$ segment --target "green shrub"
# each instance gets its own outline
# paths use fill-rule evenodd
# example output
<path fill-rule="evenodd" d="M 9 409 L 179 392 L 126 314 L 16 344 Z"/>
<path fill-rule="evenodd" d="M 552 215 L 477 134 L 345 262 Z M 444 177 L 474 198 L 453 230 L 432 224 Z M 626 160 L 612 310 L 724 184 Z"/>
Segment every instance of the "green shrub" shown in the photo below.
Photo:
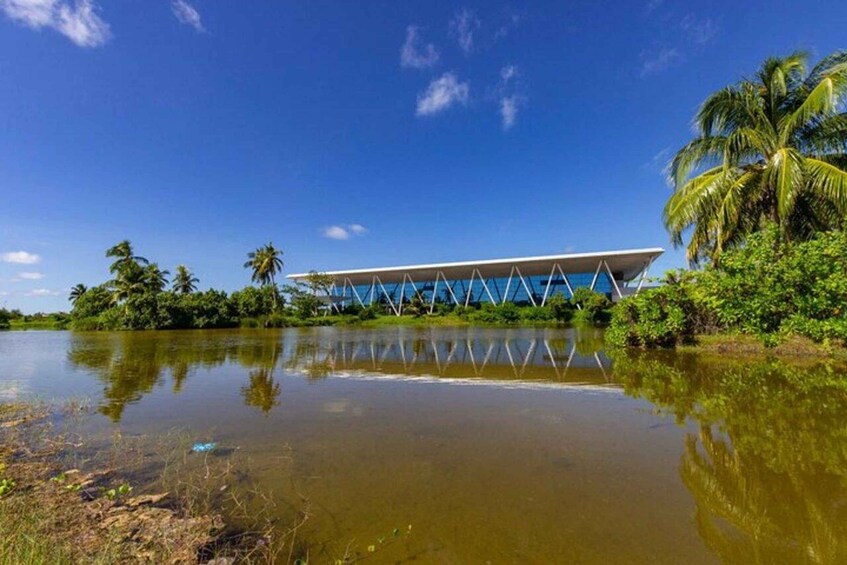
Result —
<path fill-rule="evenodd" d="M 525 321 L 530 322 L 547 322 L 555 320 L 553 309 L 547 306 L 542 307 L 540 306 L 528 306 L 520 309 L 520 318 Z"/>
<path fill-rule="evenodd" d="M 372 320 L 377 318 L 381 310 L 377 305 L 371 305 L 367 307 L 360 310 L 357 316 L 360 321 Z"/>
<path fill-rule="evenodd" d="M 561 294 L 556 294 L 547 299 L 545 306 L 550 312 L 552 316 L 552 318 L 559 322 L 570 322 L 574 315 L 575 306 Z"/>
<path fill-rule="evenodd" d="M 77 299 L 71 312 L 71 318 L 75 320 L 99 316 L 112 306 L 112 294 L 110 290 L 103 285 L 89 288 Z"/>
<path fill-rule="evenodd" d="M 573 314 L 573 320 L 577 323 L 597 325 L 607 324 L 611 318 L 611 311 L 613 304 L 606 295 L 592 290 L 587 287 L 579 287 L 574 290 L 572 298 L 570 300 L 571 305 L 577 309 Z"/>
<path fill-rule="evenodd" d="M 258 318 L 269 315 L 274 311 L 274 298 L 276 294 L 277 304 L 285 304 L 277 288 L 267 285 L 260 287 L 248 286 L 238 291 L 233 292 L 230 296 L 230 302 L 235 315 L 241 318 Z"/>
<path fill-rule="evenodd" d="M 684 285 L 666 285 L 653 289 L 649 289 L 623 300 L 614 307 L 610 326 L 604 335 L 610 345 L 621 347 L 627 346 L 653 348 L 673 347 L 679 344 L 692 342 L 694 337 L 694 314 L 696 307 Z"/>
<path fill-rule="evenodd" d="M 4 308 L 0 308 L 0 330 L 9 329 L 11 325 L 10 321 L 11 319 L 11 315 L 9 311 Z"/>

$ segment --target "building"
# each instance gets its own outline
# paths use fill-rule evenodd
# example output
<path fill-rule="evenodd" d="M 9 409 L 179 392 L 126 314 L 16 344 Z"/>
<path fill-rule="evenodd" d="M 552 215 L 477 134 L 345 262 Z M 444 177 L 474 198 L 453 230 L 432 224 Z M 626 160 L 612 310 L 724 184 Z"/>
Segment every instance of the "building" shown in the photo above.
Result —
<path fill-rule="evenodd" d="M 327 299 L 338 309 L 351 305 L 386 304 L 397 316 L 401 315 L 404 307 L 412 299 L 423 300 L 432 311 L 437 303 L 468 305 L 487 302 L 498 304 L 506 302 L 542 306 L 554 295 L 561 294 L 569 298 L 577 287 L 585 287 L 604 293 L 615 301 L 642 288 L 651 263 L 665 251 L 660 248 L 641 249 L 475 261 L 470 261 L 323 272 L 333 280 Z M 310 273 L 291 274 L 287 278 L 299 283 L 306 282 Z"/>

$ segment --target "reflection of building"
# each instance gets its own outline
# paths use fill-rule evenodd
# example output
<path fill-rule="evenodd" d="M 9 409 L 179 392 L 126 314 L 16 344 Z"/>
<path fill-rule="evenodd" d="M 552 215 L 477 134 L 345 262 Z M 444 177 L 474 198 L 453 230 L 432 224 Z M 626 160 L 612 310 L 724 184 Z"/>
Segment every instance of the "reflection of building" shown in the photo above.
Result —
<path fill-rule="evenodd" d="M 526 380 L 531 381 L 556 381 L 604 384 L 610 381 L 610 361 L 591 340 L 580 342 L 540 335 L 513 337 L 498 335 L 457 338 L 383 335 L 365 339 L 342 340 L 318 343 L 291 353 L 288 371 L 301 371 L 313 376 L 324 376 L 352 371 L 373 374 L 445 377 L 455 379 L 471 379 L 476 378 L 498 381 Z"/>
<path fill-rule="evenodd" d="M 659 248 L 477 261 L 460 262 L 326 272 L 334 280 L 329 292 L 334 303 L 365 305 L 384 302 L 395 314 L 400 315 L 405 304 L 414 298 L 421 300 L 432 310 L 437 303 L 460 305 L 488 302 L 499 304 L 507 301 L 521 304 L 544 305 L 551 296 L 562 293 L 568 299 L 576 288 L 587 287 L 606 294 L 614 300 L 639 290 L 644 282 L 649 265 L 665 250 Z M 304 283 L 308 273 L 288 275 L 289 279 Z"/>

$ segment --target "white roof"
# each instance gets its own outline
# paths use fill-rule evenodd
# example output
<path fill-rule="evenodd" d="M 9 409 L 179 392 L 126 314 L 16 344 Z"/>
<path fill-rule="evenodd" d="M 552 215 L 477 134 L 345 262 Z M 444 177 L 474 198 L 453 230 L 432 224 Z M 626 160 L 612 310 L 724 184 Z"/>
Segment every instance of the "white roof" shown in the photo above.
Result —
<path fill-rule="evenodd" d="M 341 285 L 347 280 L 354 285 L 372 284 L 373 277 L 379 277 L 383 283 L 401 282 L 406 274 L 416 282 L 432 281 L 440 271 L 447 280 L 469 279 L 473 270 L 477 269 L 484 278 L 508 277 L 513 267 L 517 267 L 523 276 L 549 275 L 554 266 L 558 264 L 565 274 L 590 273 L 595 272 L 600 261 L 605 260 L 617 279 L 625 281 L 635 278 L 652 261 L 665 251 L 661 248 L 638 249 L 512 258 L 400 266 L 379 268 L 327 271 L 322 273 L 334 277 L 336 284 Z M 289 274 L 287 278 L 297 281 L 303 281 L 310 273 Z"/>

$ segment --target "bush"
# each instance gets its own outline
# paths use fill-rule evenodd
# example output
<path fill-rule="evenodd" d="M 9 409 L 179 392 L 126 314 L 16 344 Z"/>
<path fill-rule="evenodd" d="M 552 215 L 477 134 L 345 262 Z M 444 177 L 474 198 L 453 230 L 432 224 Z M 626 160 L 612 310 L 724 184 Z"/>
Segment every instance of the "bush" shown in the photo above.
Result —
<path fill-rule="evenodd" d="M 487 302 L 481 305 L 479 309 L 469 313 L 467 317 L 470 321 L 485 324 L 513 324 L 519 321 L 521 316 L 520 308 L 516 305 L 510 302 L 498 305 Z"/>
<path fill-rule="evenodd" d="M 274 311 L 274 296 L 276 295 L 277 305 L 285 304 L 276 287 L 270 286 L 263 286 L 258 288 L 253 286 L 248 286 L 240 290 L 233 292 L 230 296 L 230 301 L 235 315 L 241 318 L 258 318 L 269 315 Z"/>
<path fill-rule="evenodd" d="M 374 305 L 370 305 L 360 310 L 358 314 L 358 319 L 361 321 L 372 320 L 377 318 L 381 310 L 378 306 Z"/>
<path fill-rule="evenodd" d="M 77 299 L 71 312 L 71 318 L 75 320 L 99 316 L 112 306 L 112 294 L 104 285 L 89 288 Z"/>
<path fill-rule="evenodd" d="M 682 343 L 692 343 L 694 336 L 695 303 L 689 295 L 687 287 L 680 285 L 666 285 L 653 289 L 649 289 L 625 299 L 616 305 L 613 312 L 610 326 L 606 332 L 606 340 L 611 345 L 621 347 L 628 346 L 654 348 L 661 347 L 672 347 Z"/>
<path fill-rule="evenodd" d="M 536 306 L 529 306 L 520 309 L 520 318 L 525 321 L 530 322 L 548 322 L 554 320 L 554 314 L 552 308 L 545 306 L 546 307 Z"/>
<path fill-rule="evenodd" d="M 547 300 L 545 306 L 550 312 L 552 318 L 559 322 L 569 322 L 573 319 L 575 306 L 561 294 L 555 294 Z"/>
<path fill-rule="evenodd" d="M 578 323 L 598 325 L 607 324 L 611 318 L 611 311 L 613 304 L 606 295 L 592 290 L 587 287 L 576 288 L 570 301 L 574 308 L 577 308 L 573 315 L 574 321 Z"/>
<path fill-rule="evenodd" d="M 11 318 L 11 314 L 8 310 L 4 308 L 0 308 L 0 330 L 9 329 L 11 325 L 10 322 Z"/>

